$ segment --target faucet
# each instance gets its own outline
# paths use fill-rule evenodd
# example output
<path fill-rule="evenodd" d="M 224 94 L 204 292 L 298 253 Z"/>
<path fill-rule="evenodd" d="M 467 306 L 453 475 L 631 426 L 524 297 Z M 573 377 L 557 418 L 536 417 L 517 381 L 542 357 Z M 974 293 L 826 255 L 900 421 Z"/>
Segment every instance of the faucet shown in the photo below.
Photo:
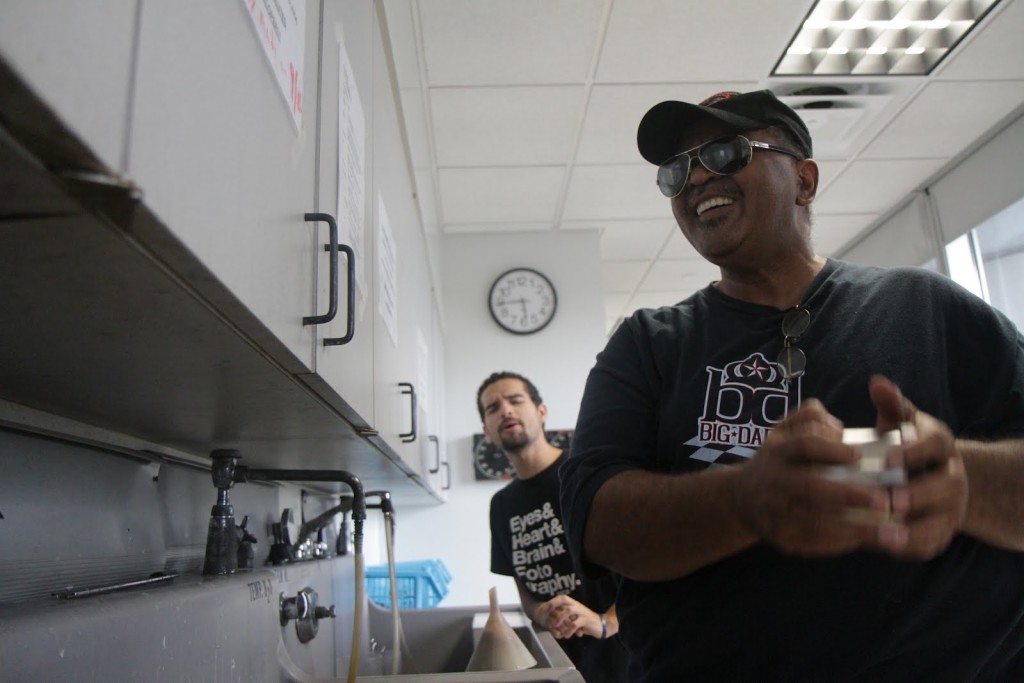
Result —
<path fill-rule="evenodd" d="M 291 553 L 293 557 L 302 557 L 303 553 L 302 545 L 314 534 L 319 535 L 330 520 L 339 513 L 347 513 L 352 511 L 354 498 L 350 496 L 342 496 L 340 503 L 301 525 L 291 547 Z"/>
<path fill-rule="evenodd" d="M 351 508 L 354 525 L 355 552 L 361 554 L 363 542 L 363 527 L 366 517 L 366 503 L 362 484 L 356 476 L 344 470 L 271 469 L 251 468 L 239 464 L 241 457 L 237 450 L 227 449 L 216 449 L 211 454 L 212 463 L 211 472 L 214 485 L 218 490 L 217 501 L 212 508 L 209 524 L 203 573 L 207 575 L 218 575 L 231 574 L 237 571 L 240 536 L 235 524 L 233 507 L 230 503 L 229 492 L 234 483 L 243 483 L 253 481 L 324 481 L 345 483 L 352 491 Z M 343 501 L 331 514 L 336 514 L 347 504 Z M 324 514 L 304 525 L 303 529 L 328 514 Z M 299 544 L 304 537 L 300 528 Z M 325 519 L 317 523 L 322 527 L 326 523 Z"/>

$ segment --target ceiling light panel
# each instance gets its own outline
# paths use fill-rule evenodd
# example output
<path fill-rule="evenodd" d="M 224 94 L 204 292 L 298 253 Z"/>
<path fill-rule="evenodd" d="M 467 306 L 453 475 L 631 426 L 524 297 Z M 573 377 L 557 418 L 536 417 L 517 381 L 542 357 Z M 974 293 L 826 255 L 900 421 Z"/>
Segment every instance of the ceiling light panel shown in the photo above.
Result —
<path fill-rule="evenodd" d="M 999 0 L 818 0 L 808 14 L 801 28 L 773 70 L 774 76 L 841 75 L 924 75 L 929 73 Z"/>

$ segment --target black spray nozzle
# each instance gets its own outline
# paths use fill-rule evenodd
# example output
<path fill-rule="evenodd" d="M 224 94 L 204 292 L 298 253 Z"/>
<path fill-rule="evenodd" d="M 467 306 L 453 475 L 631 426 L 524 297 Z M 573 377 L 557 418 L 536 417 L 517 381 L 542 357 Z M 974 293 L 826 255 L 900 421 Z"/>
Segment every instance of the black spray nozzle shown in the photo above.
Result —
<path fill-rule="evenodd" d="M 380 503 L 373 505 L 367 505 L 368 508 L 376 509 L 380 509 L 387 515 L 394 515 L 395 511 L 392 503 L 390 491 L 376 490 L 374 491 L 366 492 L 365 496 L 368 498 L 376 497 L 380 499 Z"/>
<path fill-rule="evenodd" d="M 238 480 L 235 477 L 235 471 L 239 467 L 238 461 L 242 458 L 237 450 L 227 449 L 219 449 L 212 451 L 211 456 L 212 463 L 211 468 L 212 479 L 215 487 L 222 490 L 232 489 L 233 483 Z"/>

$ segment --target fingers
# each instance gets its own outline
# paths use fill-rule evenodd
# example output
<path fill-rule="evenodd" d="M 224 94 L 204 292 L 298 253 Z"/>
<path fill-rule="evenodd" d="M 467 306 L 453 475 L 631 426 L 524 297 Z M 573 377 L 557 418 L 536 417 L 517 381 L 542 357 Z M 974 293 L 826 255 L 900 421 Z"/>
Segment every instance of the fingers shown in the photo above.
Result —
<path fill-rule="evenodd" d="M 577 601 L 565 595 L 559 595 L 544 603 L 537 611 L 538 621 L 558 639 L 587 635 L 598 636 L 601 629 L 599 616 Z M 588 627 L 592 632 L 596 627 L 596 633 L 588 632 Z M 539 621 L 542 614 L 544 615 L 543 621 Z"/>
<path fill-rule="evenodd" d="M 870 378 L 868 390 L 872 401 L 876 408 L 878 416 L 876 427 L 879 431 L 886 431 L 897 428 L 902 422 L 913 422 L 916 412 L 916 408 L 909 400 L 904 397 L 898 386 L 886 377 L 879 375 L 875 375 Z"/>
<path fill-rule="evenodd" d="M 833 438 L 837 439 L 841 437 L 843 424 L 839 419 L 829 413 L 818 399 L 811 398 L 800 405 L 798 409 L 789 415 L 773 432 L 778 431 L 785 433 L 804 433 L 815 434 L 827 439 Z"/>
<path fill-rule="evenodd" d="M 943 465 L 913 479 L 908 485 L 893 490 L 893 514 L 898 523 L 880 531 L 878 548 L 903 559 L 929 559 L 944 551 L 962 526 L 966 513 L 968 497 L 968 484 L 962 462 L 956 457 L 947 459 Z"/>

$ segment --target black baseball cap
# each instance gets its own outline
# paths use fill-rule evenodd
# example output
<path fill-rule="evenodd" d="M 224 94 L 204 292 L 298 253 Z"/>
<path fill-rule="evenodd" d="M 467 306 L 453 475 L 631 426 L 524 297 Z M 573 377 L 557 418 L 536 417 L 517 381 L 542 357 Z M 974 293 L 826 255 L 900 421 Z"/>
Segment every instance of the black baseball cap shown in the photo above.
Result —
<path fill-rule="evenodd" d="M 737 132 L 760 129 L 776 126 L 786 130 L 798 144 L 802 153 L 807 157 L 812 157 L 812 143 L 809 130 L 799 115 L 775 96 L 769 89 L 744 93 L 732 92 L 719 92 L 696 105 L 678 101 L 664 101 L 651 108 L 644 116 L 638 128 L 637 142 L 640 153 L 649 162 L 659 165 L 679 152 L 682 137 L 687 127 L 700 120 L 712 118 L 727 124 Z"/>

